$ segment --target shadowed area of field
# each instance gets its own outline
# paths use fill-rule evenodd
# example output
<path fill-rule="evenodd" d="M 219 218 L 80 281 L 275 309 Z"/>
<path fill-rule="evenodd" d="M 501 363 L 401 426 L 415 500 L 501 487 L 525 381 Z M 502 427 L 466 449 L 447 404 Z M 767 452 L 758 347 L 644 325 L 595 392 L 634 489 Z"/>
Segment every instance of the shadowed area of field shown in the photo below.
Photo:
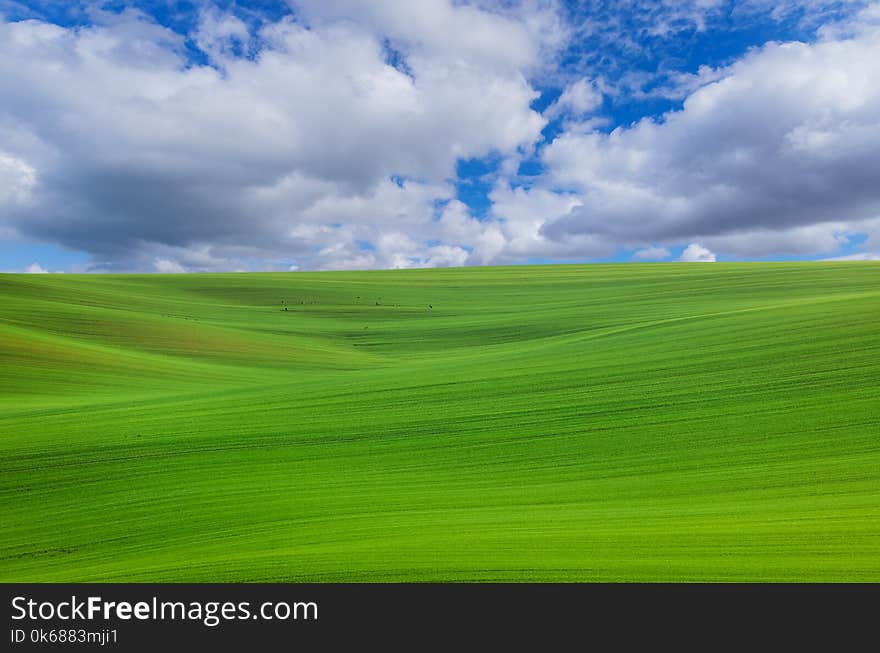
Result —
<path fill-rule="evenodd" d="M 666 581 L 880 581 L 880 264 L 844 263 L 627 264 L 333 273 L 186 275 L 0 275 L 0 581 L 383 581 L 477 580 Z"/>

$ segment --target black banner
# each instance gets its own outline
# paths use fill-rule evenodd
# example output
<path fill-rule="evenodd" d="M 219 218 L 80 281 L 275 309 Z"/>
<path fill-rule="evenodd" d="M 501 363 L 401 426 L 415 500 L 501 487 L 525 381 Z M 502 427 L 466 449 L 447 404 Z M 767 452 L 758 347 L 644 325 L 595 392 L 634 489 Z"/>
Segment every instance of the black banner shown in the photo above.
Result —
<path fill-rule="evenodd" d="M 507 644 L 544 650 L 605 642 L 621 647 L 685 643 L 711 645 L 735 642 L 744 645 L 790 644 L 795 640 L 838 647 L 847 643 L 873 646 L 873 626 L 880 603 L 880 585 L 626 585 L 556 584 L 208 584 L 61 584 L 53 585 L 2 585 L 7 643 L 1 650 L 194 650 L 294 650 L 305 647 L 329 650 L 336 646 L 356 644 L 416 649 L 439 645 L 461 648 Z"/>

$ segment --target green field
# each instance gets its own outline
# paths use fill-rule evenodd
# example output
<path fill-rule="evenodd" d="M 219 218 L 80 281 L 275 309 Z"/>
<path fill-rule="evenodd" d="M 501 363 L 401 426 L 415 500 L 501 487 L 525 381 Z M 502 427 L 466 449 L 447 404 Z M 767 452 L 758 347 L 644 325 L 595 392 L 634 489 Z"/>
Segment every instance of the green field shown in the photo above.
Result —
<path fill-rule="evenodd" d="M 880 581 L 880 263 L 837 263 L 630 264 L 329 273 L 173 275 L 0 275 L 0 581 Z"/>

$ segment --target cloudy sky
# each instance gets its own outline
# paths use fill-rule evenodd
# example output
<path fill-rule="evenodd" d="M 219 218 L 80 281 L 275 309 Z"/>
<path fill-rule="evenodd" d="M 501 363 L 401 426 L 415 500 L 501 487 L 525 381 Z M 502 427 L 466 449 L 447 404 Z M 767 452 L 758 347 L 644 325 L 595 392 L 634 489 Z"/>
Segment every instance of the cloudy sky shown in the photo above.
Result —
<path fill-rule="evenodd" d="M 159 271 L 352 269 L 596 261 L 878 258 L 880 251 L 880 3 L 866 1 L 582 0 L 375 0 L 130 1 L 0 0 L 0 271 Z"/>

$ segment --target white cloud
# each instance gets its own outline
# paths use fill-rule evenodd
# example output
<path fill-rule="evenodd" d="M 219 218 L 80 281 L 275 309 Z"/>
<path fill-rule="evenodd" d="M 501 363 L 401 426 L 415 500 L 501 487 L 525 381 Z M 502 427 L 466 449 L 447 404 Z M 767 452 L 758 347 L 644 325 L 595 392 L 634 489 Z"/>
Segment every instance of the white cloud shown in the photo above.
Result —
<path fill-rule="evenodd" d="M 870 234 L 865 250 L 877 251 L 880 198 L 876 176 L 880 159 L 880 4 L 844 21 L 859 3 L 773 3 L 751 0 L 736 11 L 825 24 L 817 43 L 770 43 L 726 67 L 701 67 L 695 74 L 668 71 L 661 85 L 654 73 L 637 70 L 613 83 L 583 67 L 575 80 L 552 68 L 566 39 L 629 48 L 687 31 L 709 29 L 727 5 L 718 0 L 597 2 L 582 25 L 566 25 L 564 8 L 552 0 L 454 2 L 450 0 L 364 2 L 293 1 L 296 17 L 256 26 L 214 8 L 204 9 L 189 41 L 131 10 L 118 14 L 96 11 L 98 25 L 71 29 L 36 20 L 0 24 L 0 234 L 50 242 L 94 255 L 93 268 L 104 270 L 332 269 L 509 263 L 529 260 L 606 257 L 625 247 L 637 260 L 671 259 L 669 247 L 687 242 L 712 256 L 832 255 L 856 233 Z M 596 113 L 605 95 L 644 93 L 685 99 L 682 110 L 606 133 Z M 478 221 L 456 197 L 455 172 L 458 160 L 491 155 L 499 164 L 486 216 Z M 545 172 L 520 187 L 519 163 L 539 147 L 548 118 L 565 117 L 562 133 L 539 151 Z M 563 93 L 543 116 L 531 108 L 537 78 L 559 82 Z M 188 62 L 185 49 L 196 43 L 212 65 Z"/>
<path fill-rule="evenodd" d="M 31 196 L 36 182 L 36 171 L 23 160 L 0 151 L 0 207 L 7 205 L 16 205 L 26 203 Z"/>
<path fill-rule="evenodd" d="M 23 272 L 27 274 L 47 274 L 49 271 L 45 269 L 38 263 L 34 262 L 24 268 Z"/>
<path fill-rule="evenodd" d="M 798 255 L 812 255 L 824 252 L 833 252 L 849 243 L 847 231 L 861 231 L 863 226 L 854 224 L 850 226 L 842 222 L 833 222 L 786 229 L 756 229 L 729 234 L 705 238 L 702 243 L 711 249 L 742 258 L 755 257 L 766 257 L 783 254 Z"/>
<path fill-rule="evenodd" d="M 528 189 L 511 187 L 500 181 L 489 195 L 493 203 L 492 214 L 498 222 L 497 230 L 503 241 L 503 246 L 499 246 L 497 254 L 488 262 L 499 263 L 508 263 L 532 259 L 597 257 L 612 255 L 615 244 L 591 234 L 580 234 L 561 242 L 548 239 L 542 232 L 544 225 L 555 220 L 564 218 L 580 208 L 582 200 L 573 194 L 558 193 L 548 189 L 538 188 Z"/>
<path fill-rule="evenodd" d="M 536 2 L 508 3 L 491 1 L 469 4 L 447 0 L 385 0 L 381 2 L 363 2 L 359 0 L 337 0 L 329 3 L 323 0 L 298 0 L 290 3 L 311 22 L 320 26 L 340 21 L 353 22 L 390 39 L 393 45 L 418 62 L 456 60 L 493 68 L 497 67 L 521 70 L 543 66 L 542 52 L 560 46 L 567 36 L 567 30 L 552 3 Z"/>
<path fill-rule="evenodd" d="M 196 45 L 216 62 L 222 63 L 242 51 L 247 52 L 250 46 L 251 34 L 246 24 L 236 16 L 222 12 L 216 7 L 211 6 L 202 9 L 199 18 L 199 24 L 194 38 Z"/>
<path fill-rule="evenodd" d="M 678 260 L 684 262 L 715 262 L 716 258 L 715 254 L 698 243 L 690 243 L 684 250 Z"/>
<path fill-rule="evenodd" d="M 178 262 L 173 260 L 161 258 L 154 258 L 154 267 L 156 272 L 168 274 L 169 273 L 184 273 L 188 270 Z"/>
<path fill-rule="evenodd" d="M 529 106 L 537 96 L 523 70 L 543 65 L 540 53 L 553 44 L 552 11 L 470 7 L 440 1 L 418 5 L 385 5 L 302 3 L 308 26 L 290 19 L 264 25 L 258 34 L 249 34 L 241 21 L 213 10 L 204 13 L 194 39 L 221 68 L 185 64 L 182 38 L 129 10 L 88 28 L 69 29 L 35 20 L 0 24 L 0 86 L 6 89 L 0 121 L 0 202 L 18 201 L 15 210 L 0 212 L 0 229 L 92 253 L 103 270 L 142 269 L 175 263 L 187 269 L 234 269 L 257 259 L 286 270 L 293 258 L 304 269 L 357 265 L 460 264 L 470 248 L 491 247 L 484 229 L 470 228 L 470 235 L 485 243 L 435 242 L 436 203 L 450 200 L 456 161 L 491 154 L 516 160 L 536 144 L 546 120 Z M 359 240 L 375 244 L 382 235 L 401 231 L 412 238 L 400 251 L 359 249 Z M 401 50 L 402 64 L 390 66 L 384 43 L 387 37 Z M 262 47 L 257 57 L 232 57 L 236 47 L 253 47 L 257 41 Z"/>
<path fill-rule="evenodd" d="M 702 86 L 688 96 L 682 110 L 668 113 L 661 122 L 649 119 L 606 133 L 568 129 L 542 151 L 547 174 L 543 186 L 561 189 L 581 203 L 569 213 L 546 221 L 540 233 L 562 249 L 576 237 L 590 236 L 637 247 L 652 242 L 701 242 L 722 253 L 743 256 L 822 253 L 832 251 L 880 213 L 880 190 L 875 171 L 880 169 L 880 39 L 880 29 L 864 29 L 850 40 L 769 44 L 723 70 L 721 78 Z"/>
<path fill-rule="evenodd" d="M 544 112 L 549 119 L 564 114 L 570 114 L 576 117 L 585 116 L 602 104 L 602 94 L 593 83 L 585 79 L 580 79 L 566 86 L 559 98 Z"/>
<path fill-rule="evenodd" d="M 666 247 L 650 246 L 645 248 L 640 249 L 633 253 L 632 258 L 637 260 L 650 261 L 655 261 L 669 259 L 672 255 L 671 253 Z"/>

